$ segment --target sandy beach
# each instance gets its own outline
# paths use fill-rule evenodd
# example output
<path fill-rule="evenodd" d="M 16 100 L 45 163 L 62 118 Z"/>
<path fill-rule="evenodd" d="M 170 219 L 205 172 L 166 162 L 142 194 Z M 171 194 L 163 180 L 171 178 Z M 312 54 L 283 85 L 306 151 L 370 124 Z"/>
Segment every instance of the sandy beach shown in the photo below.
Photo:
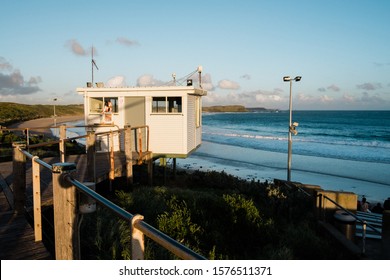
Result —
<path fill-rule="evenodd" d="M 49 127 L 54 127 L 54 119 L 52 118 L 39 118 L 41 119 L 36 119 L 18 123 L 9 126 L 9 128 L 29 128 L 30 132 L 30 133 L 39 134 L 43 134 L 47 136 L 52 136 L 52 132 Z M 82 120 L 84 119 L 84 115 L 72 115 L 70 116 L 60 116 L 56 118 L 56 124 L 57 126 L 62 123 L 78 121 L 78 120 Z"/>
<path fill-rule="evenodd" d="M 388 168 L 387 164 L 361 162 L 357 162 L 344 160 L 294 155 L 293 160 L 292 180 L 306 184 L 318 185 L 328 190 L 354 192 L 358 195 L 360 200 L 363 195 L 368 199 L 370 203 L 383 202 L 390 194 L 388 183 L 389 181 Z M 253 151 L 242 147 L 233 147 L 204 141 L 198 150 L 186 159 L 181 159 L 177 161 L 178 167 L 189 171 L 197 170 L 204 171 L 223 171 L 229 174 L 249 180 L 262 181 L 268 180 L 272 182 L 274 178 L 286 180 L 286 166 L 287 158 L 285 154 L 259 150 L 253 155 Z M 366 170 L 371 170 L 371 172 L 363 172 Z"/>

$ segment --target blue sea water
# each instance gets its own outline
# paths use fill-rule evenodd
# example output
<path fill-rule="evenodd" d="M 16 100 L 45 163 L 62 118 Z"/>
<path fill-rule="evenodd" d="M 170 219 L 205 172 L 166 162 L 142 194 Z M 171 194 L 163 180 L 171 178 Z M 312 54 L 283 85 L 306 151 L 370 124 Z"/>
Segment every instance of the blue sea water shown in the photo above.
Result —
<path fill-rule="evenodd" d="M 316 184 L 325 189 L 356 192 L 360 197 L 364 195 L 372 201 L 381 201 L 385 198 L 390 197 L 390 111 L 294 111 L 292 120 L 299 123 L 297 128 L 298 134 L 292 137 L 292 180 L 308 184 Z M 187 159 L 183 161 L 187 168 L 208 170 L 213 169 L 226 172 L 243 178 L 261 180 L 286 179 L 287 167 L 289 115 L 288 110 L 278 112 L 218 113 L 207 113 L 203 115 L 203 145 Z"/>
<path fill-rule="evenodd" d="M 293 122 L 298 122 L 298 134 L 293 137 L 293 154 L 330 158 L 344 159 L 358 161 L 385 163 L 390 163 L 390 111 L 293 111 Z M 288 111 L 276 112 L 225 113 L 209 114 L 203 115 L 203 140 L 211 142 L 274 152 L 287 153 L 289 115 Z"/>
<path fill-rule="evenodd" d="M 373 201 L 380 201 L 390 196 L 390 111 L 293 111 L 293 122 L 299 122 L 298 135 L 293 135 L 292 154 L 292 180 L 310 184 L 316 184 L 326 189 L 349 191 L 355 192 L 360 196 L 364 195 Z M 261 180 L 286 179 L 287 164 L 289 111 L 271 112 L 260 112 L 242 113 L 204 113 L 202 121 L 202 146 L 188 158 L 178 160 L 178 166 L 190 169 L 195 169 L 223 171 L 243 178 Z M 85 133 L 84 129 L 78 127 L 71 129 L 69 137 Z M 70 125 L 83 125 L 82 121 Z"/>

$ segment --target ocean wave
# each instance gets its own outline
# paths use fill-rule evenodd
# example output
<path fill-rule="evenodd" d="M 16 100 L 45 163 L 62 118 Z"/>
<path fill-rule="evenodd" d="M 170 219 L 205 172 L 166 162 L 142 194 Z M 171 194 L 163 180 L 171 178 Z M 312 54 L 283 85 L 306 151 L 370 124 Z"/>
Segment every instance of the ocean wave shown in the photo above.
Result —
<path fill-rule="evenodd" d="M 382 148 L 386 149 L 390 149 L 390 142 L 386 142 L 377 140 L 369 140 L 349 139 L 343 138 L 345 139 L 330 138 L 329 135 L 325 135 L 329 137 L 314 138 L 298 137 L 294 137 L 294 142 L 304 142 L 309 143 L 322 144 L 342 146 L 356 146 Z M 279 141 L 287 141 L 288 137 L 265 135 L 242 134 L 235 132 L 212 132 L 208 131 L 208 132 L 203 131 L 203 135 L 207 136 L 208 135 L 218 136 L 223 137 L 242 138 L 247 139 L 270 140 Z"/>

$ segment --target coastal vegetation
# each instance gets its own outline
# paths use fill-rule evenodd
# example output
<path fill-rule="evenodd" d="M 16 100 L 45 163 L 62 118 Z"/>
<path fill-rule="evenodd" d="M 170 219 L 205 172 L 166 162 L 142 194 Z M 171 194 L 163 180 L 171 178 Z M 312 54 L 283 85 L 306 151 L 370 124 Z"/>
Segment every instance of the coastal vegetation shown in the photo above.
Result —
<path fill-rule="evenodd" d="M 0 126 L 8 126 L 11 124 L 15 123 L 34 119 L 52 117 L 54 113 L 54 105 L 29 105 L 16 103 L 6 102 L 0 102 Z M 84 115 L 84 108 L 83 104 L 75 104 L 71 105 L 55 105 L 55 112 L 56 116 L 80 115 Z"/>
<path fill-rule="evenodd" d="M 179 171 L 175 180 L 171 179 L 164 184 L 158 169 L 155 173 L 156 186 L 151 187 L 143 184 L 134 185 L 132 189 L 128 190 L 118 187 L 111 199 L 130 213 L 143 215 L 145 221 L 180 242 L 209 259 L 351 259 L 349 255 L 327 235 L 318 230 L 313 211 L 312 200 L 298 190 L 268 182 L 247 181 L 221 172 L 212 171 L 204 172 L 197 171 L 190 173 Z M 98 206 L 97 211 L 92 214 L 84 215 L 81 233 L 83 259 L 130 259 L 130 228 L 128 223 L 117 218 L 108 211 Z M 176 259 L 173 255 L 150 240 L 146 238 L 146 259 Z"/>
<path fill-rule="evenodd" d="M 248 110 L 244 107 L 246 106 L 238 105 L 229 105 L 227 106 L 218 106 L 202 107 L 203 112 L 248 112 Z"/>

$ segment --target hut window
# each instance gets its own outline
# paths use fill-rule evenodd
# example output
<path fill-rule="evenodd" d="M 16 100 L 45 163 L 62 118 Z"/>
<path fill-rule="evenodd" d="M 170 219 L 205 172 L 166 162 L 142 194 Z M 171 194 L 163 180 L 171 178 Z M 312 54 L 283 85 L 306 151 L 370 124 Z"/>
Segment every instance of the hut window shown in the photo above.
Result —
<path fill-rule="evenodd" d="M 166 113 L 166 98 L 164 97 L 153 97 L 152 108 L 152 112 L 155 113 Z"/>
<path fill-rule="evenodd" d="M 152 113 L 181 113 L 182 111 L 182 97 L 153 97 L 152 102 Z"/>
<path fill-rule="evenodd" d="M 114 113 L 118 113 L 118 97 L 91 97 L 90 100 L 90 113 L 103 113 L 104 109 L 106 103 L 111 102 L 111 112 Z"/>
<path fill-rule="evenodd" d="M 90 113 L 101 113 L 103 111 L 103 107 L 104 101 L 103 103 L 103 98 L 99 97 L 101 98 L 90 98 L 90 104 L 89 109 L 90 107 Z"/>
<path fill-rule="evenodd" d="M 181 113 L 182 111 L 182 98 L 180 97 L 168 97 L 168 112 L 171 113 Z"/>

